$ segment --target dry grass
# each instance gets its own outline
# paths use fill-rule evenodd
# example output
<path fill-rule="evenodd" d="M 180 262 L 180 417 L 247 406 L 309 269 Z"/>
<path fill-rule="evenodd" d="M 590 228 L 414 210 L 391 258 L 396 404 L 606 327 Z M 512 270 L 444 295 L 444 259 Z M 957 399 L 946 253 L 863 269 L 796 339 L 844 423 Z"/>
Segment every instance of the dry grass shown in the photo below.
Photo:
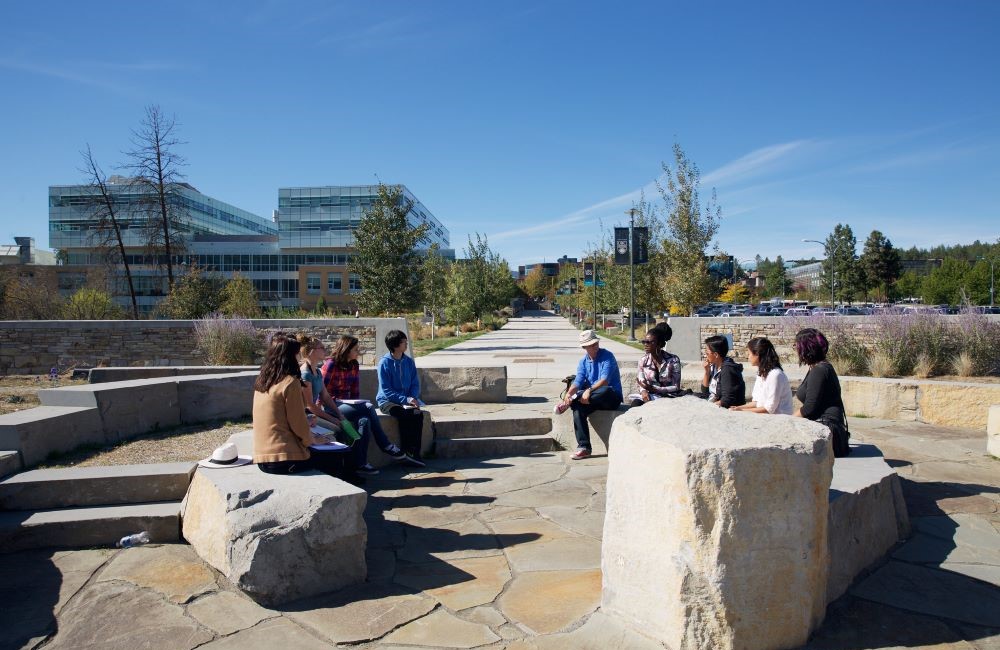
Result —
<path fill-rule="evenodd" d="M 934 368 L 934 362 L 928 354 L 921 352 L 918 356 L 913 371 L 913 376 L 920 378 L 928 378 L 933 374 Z"/>
<path fill-rule="evenodd" d="M 879 350 L 877 350 L 870 356 L 869 367 L 870 372 L 873 377 L 891 377 L 896 375 L 896 363 L 894 358 L 890 353 Z"/>
<path fill-rule="evenodd" d="M 975 374 L 976 367 L 975 361 L 970 353 L 966 352 L 961 352 L 952 359 L 952 369 L 955 375 L 965 378 L 969 378 Z"/>
<path fill-rule="evenodd" d="M 38 390 L 66 386 L 73 386 L 85 384 L 87 380 L 75 380 L 60 376 L 51 381 L 47 375 L 9 375 L 0 377 L 0 415 L 33 408 L 40 405 Z"/>

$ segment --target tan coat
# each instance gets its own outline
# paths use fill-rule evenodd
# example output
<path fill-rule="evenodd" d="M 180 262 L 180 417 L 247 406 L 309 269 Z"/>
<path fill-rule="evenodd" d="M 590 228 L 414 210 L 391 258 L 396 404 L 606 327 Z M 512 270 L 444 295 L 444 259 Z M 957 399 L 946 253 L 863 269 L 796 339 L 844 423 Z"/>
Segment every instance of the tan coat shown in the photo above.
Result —
<path fill-rule="evenodd" d="M 298 377 L 288 376 L 273 386 L 266 394 L 254 391 L 253 400 L 253 430 L 254 450 L 253 459 L 255 463 L 305 460 L 310 457 L 309 446 L 313 438 L 306 415 L 302 388 Z"/>

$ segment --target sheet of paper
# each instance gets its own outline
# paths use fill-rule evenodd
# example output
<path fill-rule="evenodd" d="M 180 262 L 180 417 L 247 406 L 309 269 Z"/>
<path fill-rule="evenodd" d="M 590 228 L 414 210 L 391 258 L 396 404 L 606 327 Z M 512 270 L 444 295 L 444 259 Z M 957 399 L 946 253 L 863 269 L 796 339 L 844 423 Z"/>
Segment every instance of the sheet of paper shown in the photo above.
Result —
<path fill-rule="evenodd" d="M 318 444 L 310 445 L 310 449 L 318 451 L 340 451 L 350 449 L 347 445 L 334 441 L 323 444 Z"/>

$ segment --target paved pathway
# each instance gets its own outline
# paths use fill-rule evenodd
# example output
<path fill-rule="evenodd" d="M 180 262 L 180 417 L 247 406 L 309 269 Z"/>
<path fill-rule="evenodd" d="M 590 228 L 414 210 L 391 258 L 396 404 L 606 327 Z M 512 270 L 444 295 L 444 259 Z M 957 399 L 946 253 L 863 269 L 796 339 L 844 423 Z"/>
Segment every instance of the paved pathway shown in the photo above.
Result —
<path fill-rule="evenodd" d="M 577 364 L 584 353 L 577 342 L 578 330 L 566 319 L 548 312 L 528 312 L 524 318 L 511 319 L 504 328 L 417 359 L 418 366 L 481 366 L 504 365 L 508 368 L 508 377 L 514 379 L 561 378 L 575 373 Z M 614 353 L 622 368 L 634 369 L 642 354 L 639 350 L 603 337 L 600 344 Z"/>
<path fill-rule="evenodd" d="M 153 545 L 128 550 L 36 551 L 0 556 L 0 647 L 91 648 L 223 649 L 330 648 L 342 643 L 364 648 L 642 649 L 659 647 L 600 613 L 600 552 L 607 459 L 599 456 L 575 463 L 564 452 L 490 460 L 434 460 L 419 473 L 392 467 L 368 483 L 369 577 L 367 584 L 277 610 L 256 606 L 200 561 L 186 545 Z M 957 650 L 1000 650 L 1000 461 L 986 456 L 983 432 L 856 418 L 850 425 L 857 441 L 877 443 L 899 471 L 915 534 L 884 564 L 829 607 L 826 621 L 807 647 L 811 650 L 854 650 L 900 647 Z M 568 363 L 579 355 L 574 330 L 546 320 L 514 323 L 477 352 L 466 350 L 452 359 L 494 358 L 498 348 L 522 352 L 536 341 L 532 352 Z M 544 376 L 544 362 L 537 362 L 536 376 L 510 379 L 509 388 L 520 408 L 547 408 L 558 380 Z"/>

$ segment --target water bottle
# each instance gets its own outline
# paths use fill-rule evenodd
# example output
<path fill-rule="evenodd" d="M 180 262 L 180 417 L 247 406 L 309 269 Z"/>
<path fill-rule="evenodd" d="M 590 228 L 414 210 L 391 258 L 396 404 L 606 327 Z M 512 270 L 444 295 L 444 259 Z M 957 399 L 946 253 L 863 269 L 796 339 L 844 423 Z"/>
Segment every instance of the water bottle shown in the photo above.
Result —
<path fill-rule="evenodd" d="M 120 539 L 117 546 L 124 549 L 142 545 L 148 543 L 150 540 L 148 533 L 145 531 L 142 532 L 126 536 Z"/>

